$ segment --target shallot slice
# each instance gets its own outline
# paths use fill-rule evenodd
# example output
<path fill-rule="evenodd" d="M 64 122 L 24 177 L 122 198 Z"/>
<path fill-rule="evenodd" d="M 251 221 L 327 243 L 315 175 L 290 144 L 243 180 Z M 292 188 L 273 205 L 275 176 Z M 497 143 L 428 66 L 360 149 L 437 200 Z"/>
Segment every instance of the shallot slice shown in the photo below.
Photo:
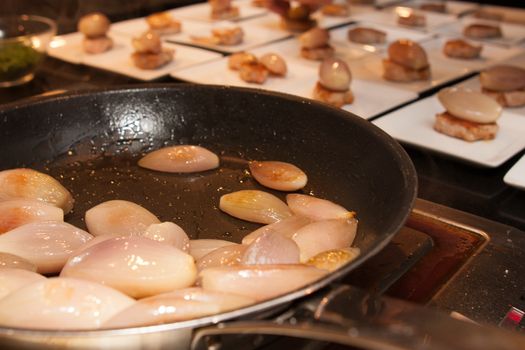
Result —
<path fill-rule="evenodd" d="M 35 329 L 63 330 L 70 329 L 78 330 L 97 329 L 106 321 L 119 312 L 133 304 L 134 300 L 114 289 L 93 282 L 69 278 L 55 277 L 32 283 L 8 295 L 0 300 L 0 322 L 1 326 Z"/>
<path fill-rule="evenodd" d="M 224 292 L 243 295 L 253 298 L 259 301 L 275 297 L 290 292 L 307 285 L 321 278 L 327 274 L 327 270 L 322 270 L 309 266 L 296 264 L 294 265 L 260 265 L 224 267 L 218 267 L 206 269 L 200 272 L 200 283 L 203 289 L 207 290 Z"/>
<path fill-rule="evenodd" d="M 190 145 L 177 145 L 163 148 L 149 153 L 139 160 L 138 165 L 145 168 L 165 172 L 181 173 L 198 172 L 214 169 L 219 166 L 219 159 L 217 155 L 203 147 Z"/>
<path fill-rule="evenodd" d="M 46 221 L 30 223 L 19 227 L 0 236 L 0 251 L 9 253 L 23 257 L 36 265 L 38 272 L 43 274 L 58 273 L 64 265 L 72 252 L 88 241 L 93 238 L 90 234 L 74 226 L 64 222 L 54 221 Z"/>
<path fill-rule="evenodd" d="M 285 203 L 275 196 L 266 192 L 255 190 L 242 190 L 221 196 L 219 206 L 221 210 L 237 218 L 258 223 L 269 224 L 283 219 L 293 214 Z"/>
<path fill-rule="evenodd" d="M 0 171 L 0 201 L 23 198 L 37 200 L 48 203 L 54 206 L 61 208 L 67 214 L 73 207 L 74 200 L 70 192 L 55 179 L 48 175 L 32 169 L 21 168 Z"/>
<path fill-rule="evenodd" d="M 285 61 L 280 55 L 273 53 L 266 53 L 260 57 L 259 61 L 268 69 L 271 74 L 278 76 L 285 76 L 287 72 L 287 66 Z"/>
<path fill-rule="evenodd" d="M 254 240 L 246 249 L 241 260 L 241 264 L 246 265 L 269 264 L 294 264 L 299 263 L 299 248 L 293 240 L 277 233 L 270 232 L 266 232 Z"/>
<path fill-rule="evenodd" d="M 141 206 L 132 202 L 121 200 L 110 200 L 97 205 L 86 211 L 85 216 L 85 221 L 89 232 L 95 236 L 107 234 L 118 236 L 139 235 L 143 234 L 150 225 L 155 224 L 159 224 L 160 220 L 153 214 Z"/>
<path fill-rule="evenodd" d="M 63 221 L 64 215 L 63 210 L 54 206 L 38 200 L 22 199 L 14 199 L 0 202 L 0 235 L 27 223 L 42 221 Z"/>
<path fill-rule="evenodd" d="M 164 223 L 150 225 L 142 235 L 144 237 L 148 238 L 167 244 L 171 245 L 187 253 L 189 252 L 190 246 L 190 241 L 188 236 L 184 230 L 179 226 L 172 222 L 162 222 Z"/>
<path fill-rule="evenodd" d="M 304 187 L 307 182 L 307 176 L 301 169 L 294 165 L 289 163 L 277 161 L 253 161 L 249 163 L 250 171 L 253 177 L 262 185 L 272 189 L 284 191 L 295 191 Z"/>
<path fill-rule="evenodd" d="M 312 222 L 312 220 L 302 216 L 294 215 L 287 218 L 281 220 L 274 223 L 263 226 L 259 228 L 245 236 L 242 240 L 242 244 L 248 244 L 252 243 L 255 239 L 265 233 L 270 232 L 274 232 L 282 235 L 286 237 L 291 238 L 294 233 L 299 229 L 304 226 Z"/>
<path fill-rule="evenodd" d="M 355 216 L 355 212 L 349 211 L 343 207 L 330 201 L 308 195 L 298 194 L 289 194 L 285 197 L 289 207 L 294 214 L 304 216 L 316 221 L 320 220 L 352 218 Z"/>
<path fill-rule="evenodd" d="M 351 247 L 349 248 L 337 249 L 325 251 L 318 254 L 310 258 L 306 263 L 306 264 L 322 269 L 333 271 L 355 259 L 360 255 L 360 249 L 356 247 Z"/>
<path fill-rule="evenodd" d="M 208 291 L 194 287 L 161 294 L 139 300 L 139 301 L 123 311 L 104 324 L 104 328 L 126 327 L 157 324 L 180 321 L 219 313 L 242 307 L 254 303 L 253 299 L 249 297 L 227 293 Z"/>
<path fill-rule="evenodd" d="M 221 266 L 231 266 L 238 265 L 241 261 L 243 255 L 247 247 L 247 246 L 239 244 L 235 244 L 231 245 L 228 245 L 217 249 L 202 257 L 196 261 L 197 267 L 199 271 L 207 268 Z"/>
<path fill-rule="evenodd" d="M 195 240 L 190 240 L 190 254 L 197 260 L 209 253 L 221 247 L 229 245 L 234 245 L 235 243 L 230 241 L 214 239 L 197 239 Z"/>
<path fill-rule="evenodd" d="M 314 256 L 324 251 L 335 249 L 349 248 L 355 237 L 357 229 L 357 219 L 333 219 L 329 220 L 317 221 L 305 226 L 297 231 L 292 237 L 299 247 L 300 251 L 300 261 L 305 262 Z"/>
<path fill-rule="evenodd" d="M 116 237 L 99 243 L 86 249 L 78 255 L 70 259 L 62 270 L 61 276 L 85 279 L 100 283 L 114 288 L 134 298 L 141 298 L 169 291 L 174 289 L 188 287 L 194 283 L 196 276 L 196 268 L 193 258 L 189 255 L 174 247 L 143 237 L 131 236 L 129 237 Z"/>
<path fill-rule="evenodd" d="M 21 269 L 11 268 L 0 268 L 0 299 L 6 296 L 12 292 L 17 290 L 29 284 L 45 279 L 45 277 L 39 274 L 34 272 Z"/>
<path fill-rule="evenodd" d="M 0 268 L 12 268 L 21 269 L 29 271 L 36 272 L 37 271 L 37 267 L 35 264 L 24 258 L 13 254 L 8 253 L 0 252 Z"/>

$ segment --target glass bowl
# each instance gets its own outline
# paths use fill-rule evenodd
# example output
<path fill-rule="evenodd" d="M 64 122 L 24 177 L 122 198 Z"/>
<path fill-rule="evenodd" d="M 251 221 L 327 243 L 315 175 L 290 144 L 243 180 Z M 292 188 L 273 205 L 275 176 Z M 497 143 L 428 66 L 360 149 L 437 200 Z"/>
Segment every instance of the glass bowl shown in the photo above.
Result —
<path fill-rule="evenodd" d="M 6 87 L 18 85 L 32 80 L 35 71 L 45 54 L 49 43 L 57 31 L 56 23 L 52 20 L 44 17 L 31 15 L 14 16 L 0 16 L 0 87 Z"/>

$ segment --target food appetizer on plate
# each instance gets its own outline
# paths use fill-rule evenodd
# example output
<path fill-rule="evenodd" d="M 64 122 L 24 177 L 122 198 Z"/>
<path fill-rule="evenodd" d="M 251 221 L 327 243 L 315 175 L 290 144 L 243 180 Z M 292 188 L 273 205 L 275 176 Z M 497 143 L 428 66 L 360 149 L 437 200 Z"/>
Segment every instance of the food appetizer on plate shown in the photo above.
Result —
<path fill-rule="evenodd" d="M 447 56 L 452 58 L 465 59 L 474 59 L 479 58 L 482 50 L 482 45 L 474 45 L 464 40 L 460 39 L 451 39 L 446 42 L 443 47 L 443 53 Z"/>
<path fill-rule="evenodd" d="M 447 13 L 447 10 L 446 3 L 442 2 L 433 2 L 429 3 L 425 3 L 420 5 L 420 10 L 433 12 L 440 13 Z"/>
<path fill-rule="evenodd" d="M 169 48 L 163 48 L 159 35 L 151 31 L 147 31 L 140 36 L 132 39 L 132 44 L 135 50 L 135 52 L 130 56 L 135 66 L 141 69 L 150 70 L 156 69 L 165 65 L 172 61 L 174 57 L 174 50 Z"/>
<path fill-rule="evenodd" d="M 311 28 L 316 26 L 317 21 L 311 17 L 312 12 L 310 8 L 304 5 L 293 3 L 290 7 L 286 13 L 281 16 L 281 25 L 283 29 L 293 32 L 303 32 Z"/>
<path fill-rule="evenodd" d="M 329 44 L 330 36 L 329 31 L 325 29 L 319 27 L 315 27 L 300 35 L 298 39 L 301 45 L 301 56 L 307 59 L 314 60 L 322 60 L 333 56 L 336 50 Z"/>
<path fill-rule="evenodd" d="M 426 27 L 426 17 L 424 14 L 408 9 L 402 8 L 404 9 L 398 9 L 397 14 L 397 23 L 400 25 L 412 27 Z"/>
<path fill-rule="evenodd" d="M 388 58 L 383 59 L 383 68 L 384 66 L 383 78 L 390 81 L 399 82 L 409 82 L 429 79 L 431 75 L 430 67 L 425 50 L 416 42 L 406 39 L 402 39 L 394 42 L 388 47 Z"/>
<path fill-rule="evenodd" d="M 113 41 L 110 37 L 106 36 L 111 24 L 109 20 L 104 14 L 97 12 L 85 15 L 81 18 L 78 24 L 78 31 L 85 35 L 82 43 L 83 49 L 87 54 L 97 54 L 105 52 L 109 50 L 113 47 Z"/>
<path fill-rule="evenodd" d="M 350 104 L 354 101 L 354 96 L 350 88 L 352 77 L 351 71 L 345 62 L 339 59 L 333 58 L 327 58 L 320 64 L 319 71 L 319 79 L 315 86 L 313 93 L 314 99 L 330 104 L 336 107 L 342 107 L 343 105 Z"/>
<path fill-rule="evenodd" d="M 347 34 L 349 41 L 357 43 L 366 45 L 377 44 L 381 44 L 385 43 L 387 34 L 383 31 L 372 28 L 366 27 L 356 27 L 349 30 Z"/>
<path fill-rule="evenodd" d="M 467 26 L 463 29 L 463 35 L 469 38 L 476 39 L 488 39 L 501 38 L 503 35 L 500 26 L 496 25 L 492 25 L 479 23 L 474 23 Z"/>
<path fill-rule="evenodd" d="M 321 10 L 322 14 L 327 16 L 342 17 L 346 17 L 350 15 L 350 9 L 347 3 L 331 3 L 331 4 L 327 4 L 322 7 Z"/>
<path fill-rule="evenodd" d="M 499 65 L 484 70 L 480 73 L 479 78 L 483 93 L 495 99 L 498 103 L 504 107 L 519 107 L 525 105 L 525 69 L 519 67 L 508 65 Z"/>
<path fill-rule="evenodd" d="M 490 20 L 501 21 L 505 18 L 504 17 L 503 14 L 498 13 L 481 9 L 475 12 L 474 12 L 473 16 L 477 18 Z"/>
<path fill-rule="evenodd" d="M 147 23 L 151 31 L 152 31 L 159 35 L 163 35 L 176 34 L 180 32 L 182 27 L 181 22 L 174 19 L 170 13 L 166 12 L 161 12 L 159 13 L 155 13 L 148 16 L 146 18 Z"/>
<path fill-rule="evenodd" d="M 230 56 L 228 60 L 228 66 L 231 70 L 235 70 L 239 71 L 240 79 L 249 83 L 263 84 L 267 80 L 268 76 L 283 77 L 287 75 L 287 66 L 285 60 L 277 54 L 273 53 L 267 53 L 258 58 L 253 54 L 245 52 L 239 52 Z"/>
<path fill-rule="evenodd" d="M 211 36 L 209 37 L 191 36 L 191 38 L 194 42 L 207 45 L 214 45 L 233 46 L 238 45 L 242 43 L 244 38 L 244 32 L 242 28 L 238 26 L 231 27 L 227 27 L 213 28 L 211 31 Z"/>
<path fill-rule="evenodd" d="M 496 122 L 502 113 L 502 108 L 499 104 L 489 97 L 479 92 L 463 88 L 454 87 L 441 90 L 438 94 L 438 99 L 445 108 L 445 112 L 437 114 L 433 129 L 443 134 L 471 142 L 479 140 L 489 140 L 494 139 L 499 128 Z"/>
<path fill-rule="evenodd" d="M 231 0 L 208 0 L 211 7 L 211 13 L 210 15 L 212 19 L 217 20 L 224 20 L 231 19 L 239 17 L 239 7 L 231 5 Z"/>

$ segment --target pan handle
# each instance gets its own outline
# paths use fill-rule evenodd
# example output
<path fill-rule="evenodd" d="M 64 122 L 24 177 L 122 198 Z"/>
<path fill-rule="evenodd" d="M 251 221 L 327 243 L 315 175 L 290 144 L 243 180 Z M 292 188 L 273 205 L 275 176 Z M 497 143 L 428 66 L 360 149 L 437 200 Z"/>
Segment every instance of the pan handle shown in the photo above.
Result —
<path fill-rule="evenodd" d="M 291 311 L 274 320 L 262 321 L 241 321 L 224 323 L 196 330 L 192 343 L 192 350 L 211 350 L 239 348 L 240 338 L 245 343 L 249 341 L 253 347 L 257 347 L 256 341 L 263 339 L 255 335 L 265 335 L 284 336 L 324 341 L 373 350 L 403 350 L 408 349 L 445 350 L 525 349 L 525 337 L 520 334 L 455 319 L 446 314 L 427 307 L 383 296 L 377 297 L 353 286 L 341 285 L 332 288 L 329 292 L 309 298 Z"/>

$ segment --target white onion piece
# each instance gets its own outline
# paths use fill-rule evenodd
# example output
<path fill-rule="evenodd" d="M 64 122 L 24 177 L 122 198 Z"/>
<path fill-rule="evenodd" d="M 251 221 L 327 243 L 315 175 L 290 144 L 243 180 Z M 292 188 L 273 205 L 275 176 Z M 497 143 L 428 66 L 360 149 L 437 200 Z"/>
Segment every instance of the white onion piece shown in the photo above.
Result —
<path fill-rule="evenodd" d="M 319 67 L 319 83 L 326 88 L 333 91 L 347 91 L 349 87 L 352 80 L 352 75 L 350 70 L 346 63 L 343 60 L 335 58 L 328 58 L 323 60 Z"/>
<path fill-rule="evenodd" d="M 497 101 L 483 93 L 464 88 L 456 87 L 452 87 L 450 88 L 442 89 L 438 94 L 438 99 L 449 113 L 456 117 L 479 123 L 494 123 L 500 116 L 502 111 L 502 107 Z"/>
<path fill-rule="evenodd" d="M 196 268 L 193 258 L 189 255 L 174 247 L 143 237 L 133 236 L 129 237 L 116 237 L 99 243 L 84 250 L 81 254 L 71 258 L 62 270 L 61 276 L 85 279 L 100 283 L 114 288 L 134 298 L 141 298 L 180 288 L 188 287 L 194 283 L 196 275 Z"/>
<path fill-rule="evenodd" d="M 242 190 L 221 196 L 219 206 L 221 210 L 237 218 L 258 223 L 269 224 L 283 219 L 293 214 L 285 203 L 275 196 L 266 192 L 255 190 Z"/>
<path fill-rule="evenodd" d="M 176 224 L 172 222 L 162 222 L 164 223 L 150 225 L 142 235 L 144 237 L 148 238 L 167 244 L 171 245 L 187 253 L 189 252 L 190 246 L 190 241 L 188 236 L 182 228 Z"/>
<path fill-rule="evenodd" d="M 311 49 L 316 48 L 322 47 L 328 44 L 330 37 L 328 30 L 319 27 L 315 27 L 298 36 L 299 41 L 302 47 Z"/>
<path fill-rule="evenodd" d="M 245 236 L 242 240 L 242 244 L 249 244 L 253 242 L 256 238 L 267 232 L 274 232 L 289 238 L 300 228 L 312 222 L 312 220 L 303 216 L 294 215 L 271 224 L 266 225 L 259 228 Z"/>
<path fill-rule="evenodd" d="M 197 267 L 199 271 L 203 270 L 207 268 L 222 266 L 231 266 L 238 265 L 241 261 L 243 255 L 247 247 L 246 245 L 236 244 L 228 245 L 217 249 L 202 257 L 196 261 Z"/>
<path fill-rule="evenodd" d="M 243 295 L 253 298 L 259 301 L 275 297 L 290 292 L 306 285 L 326 275 L 327 271 L 318 269 L 310 266 L 296 264 L 294 265 L 270 265 L 248 266 L 218 267 L 206 269 L 200 272 L 200 283 L 203 289 Z"/>
<path fill-rule="evenodd" d="M 86 211 L 85 216 L 85 221 L 89 232 L 95 236 L 107 234 L 117 236 L 142 235 L 151 224 L 159 224 L 160 220 L 153 214 L 141 206 L 132 202 L 121 200 L 110 200 L 97 205 Z"/>
<path fill-rule="evenodd" d="M 4 326 L 34 329 L 64 330 L 69 329 L 83 330 L 99 328 L 102 324 L 117 313 L 133 304 L 134 300 L 111 288 L 88 281 L 61 277 L 59 278 L 51 278 L 27 285 L 0 300 L 0 324 Z"/>
<path fill-rule="evenodd" d="M 180 145 L 176 146 L 166 147 L 149 153 L 138 161 L 138 165 L 142 167 L 158 171 L 180 173 L 197 172 L 204 171 L 216 168 L 219 166 L 219 159 L 217 155 L 203 147 L 188 145 Z"/>
<path fill-rule="evenodd" d="M 355 237 L 357 229 L 357 219 L 333 219 L 329 220 L 317 221 L 305 226 L 297 231 L 292 237 L 299 247 L 300 251 L 300 261 L 305 262 L 312 257 L 324 251 L 335 249 L 349 248 Z"/>
<path fill-rule="evenodd" d="M 78 25 L 78 31 L 85 35 L 89 37 L 95 37 L 104 36 L 108 31 L 110 27 L 110 22 L 108 18 L 103 14 L 99 12 L 95 12 L 86 15 L 80 18 Z"/>
<path fill-rule="evenodd" d="M 26 224 L 8 232 L 0 236 L 0 251 L 6 252 L 20 256 L 35 264 L 38 272 L 43 274 L 58 273 L 64 265 L 72 252 L 93 238 L 90 234 L 74 226 L 64 222 L 54 221 L 44 221 Z"/>
<path fill-rule="evenodd" d="M 132 45 L 136 52 L 140 53 L 159 54 L 162 50 L 162 45 L 161 41 L 160 36 L 153 31 L 146 31 L 138 37 L 132 38 Z"/>
<path fill-rule="evenodd" d="M 266 53 L 260 57 L 259 61 L 273 74 L 279 76 L 285 76 L 287 72 L 287 66 L 285 61 L 280 55 L 273 53 Z"/>
<path fill-rule="evenodd" d="M 289 207 L 294 214 L 310 218 L 310 219 L 315 221 L 333 219 L 353 218 L 355 216 L 355 212 L 349 211 L 343 207 L 330 201 L 308 195 L 298 194 L 287 194 L 286 200 Z"/>
<path fill-rule="evenodd" d="M 15 200 L 0 201 L 0 234 L 7 232 L 21 226 L 32 222 L 45 221 L 63 221 L 64 215 L 63 210 L 57 207 L 41 201 L 29 199 L 13 199 Z"/>
<path fill-rule="evenodd" d="M 337 249 L 325 251 L 318 254 L 310 258 L 306 263 L 306 264 L 322 269 L 333 271 L 346 264 L 356 259 L 360 254 L 360 249 L 356 247 L 351 247 L 349 248 Z"/>
<path fill-rule="evenodd" d="M 37 271 L 37 267 L 35 264 L 24 258 L 13 254 L 8 253 L 0 252 L 0 268 L 12 268 L 21 269 L 29 271 L 36 272 Z"/>
<path fill-rule="evenodd" d="M 190 254 L 197 260 L 209 253 L 221 247 L 229 245 L 234 245 L 235 243 L 230 241 L 214 239 L 197 239 L 195 240 L 190 240 Z"/>
<path fill-rule="evenodd" d="M 73 207 L 74 200 L 70 192 L 55 179 L 48 175 L 32 169 L 21 168 L 0 171 L 0 201 L 15 199 L 31 199 L 41 201 L 60 208 L 67 214 Z"/>
<path fill-rule="evenodd" d="M 242 307 L 254 303 L 254 299 L 244 296 L 236 295 L 228 293 L 206 291 L 200 288 L 188 288 L 165 293 L 142 299 L 120 313 L 104 324 L 104 328 L 126 327 L 159 324 L 184 320 L 215 314 Z"/>
<path fill-rule="evenodd" d="M 247 265 L 268 264 L 294 264 L 299 263 L 299 248 L 293 240 L 277 233 L 271 232 L 266 232 L 257 238 L 248 246 L 241 259 L 241 264 Z"/>
<path fill-rule="evenodd" d="M 95 236 L 90 240 L 86 242 L 81 245 L 70 254 L 70 258 L 68 260 L 73 258 L 76 256 L 81 254 L 86 249 L 99 243 L 109 239 L 115 238 L 115 236 L 113 235 L 101 235 L 99 236 Z"/>
<path fill-rule="evenodd" d="M 17 290 L 21 288 L 26 285 L 45 279 L 45 277 L 39 274 L 34 272 L 21 269 L 11 268 L 0 268 L 0 299 L 4 297 L 12 292 Z"/>
<path fill-rule="evenodd" d="M 260 184 L 269 188 L 284 191 L 295 191 L 304 187 L 307 182 L 307 176 L 301 169 L 294 165 L 289 163 L 277 161 L 253 161 L 249 163 L 249 168 L 252 175 Z"/>

